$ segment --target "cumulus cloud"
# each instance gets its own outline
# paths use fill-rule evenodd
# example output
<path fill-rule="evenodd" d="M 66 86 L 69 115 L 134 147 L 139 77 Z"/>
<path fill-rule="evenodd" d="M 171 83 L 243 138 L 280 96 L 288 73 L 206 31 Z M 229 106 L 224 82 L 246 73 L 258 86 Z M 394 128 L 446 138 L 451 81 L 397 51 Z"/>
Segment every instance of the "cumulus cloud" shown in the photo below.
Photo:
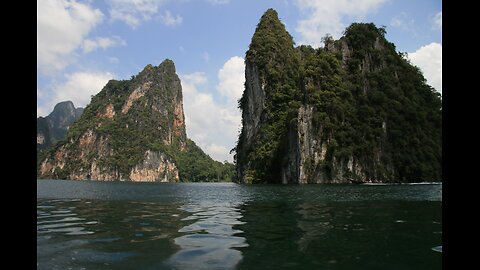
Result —
<path fill-rule="evenodd" d="M 42 74 L 49 75 L 62 70 L 74 60 L 73 52 L 83 44 L 83 41 L 92 29 L 102 21 L 103 14 L 99 9 L 95 9 L 86 3 L 80 3 L 73 0 L 37 0 L 37 67 Z"/>
<path fill-rule="evenodd" d="M 203 84 L 207 82 L 207 78 L 205 73 L 203 72 L 195 72 L 190 74 L 184 75 L 182 75 L 182 80 L 184 79 L 191 84 L 196 85 L 198 85 Z"/>
<path fill-rule="evenodd" d="M 138 27 L 144 21 L 150 20 L 154 14 L 156 14 L 160 5 L 168 1 L 166 0 L 108 0 L 109 8 L 110 18 L 113 22 L 117 20 L 122 21 L 134 29 Z"/>
<path fill-rule="evenodd" d="M 163 24 L 169 26 L 173 26 L 178 25 L 182 23 L 183 19 L 180 15 L 173 16 L 170 12 L 169 10 L 166 10 L 163 15 L 160 16 L 160 18 Z"/>
<path fill-rule="evenodd" d="M 232 161 L 229 156 L 225 155 L 231 150 L 229 148 L 228 150 L 225 146 L 214 144 L 216 143 L 213 143 L 209 144 L 204 148 L 206 153 L 207 153 L 214 159 L 218 161 L 222 162 L 226 160 L 230 162 L 232 162 Z"/>
<path fill-rule="evenodd" d="M 434 16 L 433 23 L 433 29 L 443 30 L 442 29 L 442 13 L 441 11 L 439 12 Z"/>
<path fill-rule="evenodd" d="M 106 48 L 117 45 L 126 45 L 125 41 L 118 37 L 109 38 L 107 37 L 98 37 L 95 39 L 85 39 L 82 46 L 83 48 L 83 52 L 86 53 L 92 52 L 98 48 L 101 48 L 105 50 Z"/>
<path fill-rule="evenodd" d="M 229 59 L 218 72 L 219 83 L 217 89 L 220 93 L 222 95 L 228 98 L 229 102 L 237 103 L 237 100 L 241 98 L 244 88 L 245 76 L 244 72 L 245 70 L 244 59 L 238 56 L 234 56 Z"/>
<path fill-rule="evenodd" d="M 240 111 L 237 108 L 236 104 L 243 91 L 244 80 L 244 73 L 243 58 L 235 56 L 229 59 L 218 72 L 218 76 L 219 82 L 216 88 L 217 93 L 200 91 L 199 88 L 208 81 L 204 72 L 198 72 L 180 76 L 182 84 L 184 99 L 184 104 L 187 132 L 189 137 L 193 139 L 202 149 L 214 159 L 223 162 L 224 160 L 233 161 L 233 155 L 228 153 L 235 145 L 240 127 L 241 119 Z M 218 101 L 213 97 L 218 93 L 226 98 L 225 102 Z"/>
<path fill-rule="evenodd" d="M 438 92 L 442 93 L 442 45 L 434 42 L 427 45 L 423 46 L 416 51 L 408 54 L 408 58 L 410 59 L 411 63 L 417 66 L 422 72 L 427 81 L 427 83 L 437 90 Z"/>
<path fill-rule="evenodd" d="M 42 91 L 37 88 L 37 114 L 40 116 L 46 116 L 52 111 L 55 105 L 59 102 L 70 100 L 74 103 L 75 107 L 84 107 L 91 101 L 91 96 L 97 94 L 106 84 L 111 79 L 113 79 L 114 75 L 108 72 L 77 72 L 65 75 L 66 81 L 62 84 L 53 84 L 50 92 Z M 39 106 L 38 104 L 41 100 L 45 101 Z"/>
<path fill-rule="evenodd" d="M 331 35 L 335 38 L 339 38 L 342 34 L 343 31 L 347 26 L 343 19 L 352 17 L 358 20 L 362 19 L 368 12 L 373 12 L 382 4 L 386 2 L 386 0 L 296 0 L 295 2 L 296 6 L 300 9 L 303 19 L 299 20 L 295 29 L 295 30 L 301 34 L 301 39 L 299 43 L 311 45 L 315 47 L 319 47 L 323 45 L 321 40 L 327 33 Z"/>

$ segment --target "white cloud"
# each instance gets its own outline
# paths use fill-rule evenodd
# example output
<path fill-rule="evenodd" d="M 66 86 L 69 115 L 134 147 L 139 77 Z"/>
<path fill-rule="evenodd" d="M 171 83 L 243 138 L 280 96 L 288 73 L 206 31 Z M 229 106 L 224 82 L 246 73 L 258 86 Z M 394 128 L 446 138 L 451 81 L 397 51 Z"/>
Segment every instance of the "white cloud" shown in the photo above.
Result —
<path fill-rule="evenodd" d="M 231 1 L 229 0 L 208 0 L 208 2 L 214 5 L 225 4 L 227 4 Z"/>
<path fill-rule="evenodd" d="M 308 44 L 317 47 L 323 46 L 321 40 L 327 33 L 331 35 L 336 39 L 340 37 L 347 25 L 343 22 L 344 18 L 354 17 L 357 21 L 362 19 L 368 12 L 372 12 L 382 4 L 386 2 L 386 0 L 296 0 L 295 4 L 300 9 L 301 13 L 305 18 L 298 21 L 297 26 L 295 30 L 301 34 L 300 44 Z"/>
<path fill-rule="evenodd" d="M 237 100 L 241 98 L 244 89 L 245 75 L 244 71 L 245 71 L 244 59 L 238 56 L 234 56 L 228 60 L 218 72 L 219 83 L 217 89 L 222 95 L 228 98 L 230 102 L 237 103 Z"/>
<path fill-rule="evenodd" d="M 153 15 L 157 13 L 160 5 L 168 0 L 109 0 L 108 2 L 110 9 L 109 11 L 111 20 L 114 21 L 118 20 L 122 21 L 134 29 L 140 25 L 141 25 L 142 21 L 146 21 L 151 19 Z"/>
<path fill-rule="evenodd" d="M 441 11 L 439 12 L 434 16 L 433 23 L 433 29 L 443 30 L 442 29 L 442 13 Z"/>
<path fill-rule="evenodd" d="M 226 155 L 226 153 L 229 153 L 230 149 L 228 149 L 224 146 L 218 145 L 214 143 L 210 144 L 209 144 L 204 148 L 206 153 L 207 153 L 214 159 L 218 161 L 222 162 L 226 160 L 232 162 L 232 161 L 229 156 Z"/>
<path fill-rule="evenodd" d="M 46 107 L 38 107 L 38 103 L 37 106 L 37 118 L 40 117 L 45 117 L 53 111 L 53 107 L 52 107 L 49 112 L 48 110 L 47 112 Z"/>
<path fill-rule="evenodd" d="M 91 96 L 96 94 L 105 86 L 108 81 L 114 77 L 110 72 L 77 72 L 70 74 L 65 74 L 66 82 L 62 84 L 54 84 L 50 93 L 40 91 L 40 95 L 38 94 L 39 90 L 37 88 L 37 114 L 43 116 L 48 115 L 53 109 L 55 105 L 59 102 L 70 100 L 74 103 L 75 107 L 84 107 L 91 101 Z M 44 100 L 43 105 L 38 105 L 38 100 Z"/>
<path fill-rule="evenodd" d="M 84 39 L 93 28 L 102 21 L 103 14 L 99 9 L 95 9 L 86 3 L 79 3 L 74 0 L 37 0 L 37 66 L 41 73 L 51 75 L 63 69 L 74 60 L 73 52 L 82 45 Z"/>
<path fill-rule="evenodd" d="M 166 10 L 163 15 L 160 16 L 162 23 L 168 26 L 173 26 L 178 25 L 182 23 L 183 19 L 180 15 L 172 16 L 172 15 L 169 10 Z"/>
<path fill-rule="evenodd" d="M 437 90 L 438 92 L 442 93 L 442 45 L 434 42 L 427 45 L 423 46 L 416 51 L 408 54 L 408 58 L 410 59 L 411 63 L 419 67 L 427 81 L 427 83 Z"/>
<path fill-rule="evenodd" d="M 207 78 L 205 73 L 203 72 L 196 72 L 194 73 L 193 73 L 185 75 L 182 76 L 182 80 L 184 79 L 188 82 L 195 85 L 207 83 Z"/>
<path fill-rule="evenodd" d="M 105 50 L 106 48 L 117 45 L 123 45 L 121 46 L 127 45 L 125 41 L 118 37 L 109 38 L 107 37 L 97 37 L 97 38 L 93 40 L 91 39 L 87 39 L 83 41 L 83 45 L 82 45 L 84 53 L 88 53 L 93 51 L 97 49 L 97 48 L 101 48 Z"/>
<path fill-rule="evenodd" d="M 112 21 L 118 20 L 122 21 L 134 29 L 140 25 L 141 24 L 139 19 L 133 15 L 128 13 L 121 12 L 121 11 L 116 9 L 112 9 L 111 11 L 110 9 L 110 16 Z"/>
<path fill-rule="evenodd" d="M 214 99 L 214 93 L 202 92 L 198 90 L 199 86 L 207 82 L 207 78 L 204 72 L 198 72 L 180 76 L 183 90 L 186 124 L 188 136 L 193 140 L 208 154 L 214 159 L 223 162 L 224 160 L 233 161 L 233 155 L 228 153 L 235 145 L 240 127 L 241 121 L 241 116 L 240 112 L 237 108 L 237 100 L 241 95 L 243 91 L 244 75 L 243 59 L 239 57 L 231 57 L 223 66 L 218 73 L 219 82 L 216 88 L 218 92 L 226 98 L 226 102 L 221 102 Z"/>

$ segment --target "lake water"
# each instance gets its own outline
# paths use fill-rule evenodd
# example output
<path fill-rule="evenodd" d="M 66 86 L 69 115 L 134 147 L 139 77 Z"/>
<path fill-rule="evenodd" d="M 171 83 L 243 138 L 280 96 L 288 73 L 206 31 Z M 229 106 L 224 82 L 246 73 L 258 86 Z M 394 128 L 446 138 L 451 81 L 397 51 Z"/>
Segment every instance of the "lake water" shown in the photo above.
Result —
<path fill-rule="evenodd" d="M 442 269 L 442 184 L 393 185 L 262 185 L 256 186 L 225 183 L 149 183 L 37 180 L 37 269 L 267 269 Z"/>

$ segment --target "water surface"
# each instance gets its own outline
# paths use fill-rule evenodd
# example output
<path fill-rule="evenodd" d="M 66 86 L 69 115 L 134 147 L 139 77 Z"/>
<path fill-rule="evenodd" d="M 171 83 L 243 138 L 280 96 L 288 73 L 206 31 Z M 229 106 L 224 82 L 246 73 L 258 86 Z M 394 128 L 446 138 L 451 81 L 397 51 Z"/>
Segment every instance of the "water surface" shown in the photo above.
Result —
<path fill-rule="evenodd" d="M 226 183 L 145 183 L 37 180 L 37 269 L 441 269 L 442 243 L 442 221 L 441 214 L 442 184 L 402 185 L 301 185 L 277 186 L 271 185 L 249 186 Z"/>

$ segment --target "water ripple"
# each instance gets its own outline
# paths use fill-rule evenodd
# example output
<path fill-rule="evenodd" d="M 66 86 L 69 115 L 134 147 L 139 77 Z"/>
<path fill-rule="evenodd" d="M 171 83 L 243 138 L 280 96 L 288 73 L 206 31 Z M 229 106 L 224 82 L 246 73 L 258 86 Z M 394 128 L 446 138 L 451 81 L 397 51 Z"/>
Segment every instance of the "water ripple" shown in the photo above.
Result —
<path fill-rule="evenodd" d="M 115 183 L 80 181 L 39 181 L 37 199 L 37 269 L 137 269 L 142 270 L 167 269 L 333 269 L 399 269 L 440 269 L 442 253 L 441 185 L 423 185 L 371 186 L 355 185 L 275 186 L 259 185 L 255 186 L 203 184 L 181 184 Z"/>
<path fill-rule="evenodd" d="M 90 221 L 85 218 L 79 217 L 76 212 L 76 207 L 62 207 L 50 205 L 38 205 L 37 208 L 42 210 L 37 210 L 37 234 L 43 234 L 60 233 L 66 235 L 84 235 L 93 234 L 94 232 L 86 229 L 85 225 L 95 225 L 97 221 Z M 63 203 L 62 201 L 56 200 L 52 200 L 51 203 Z"/>
<path fill-rule="evenodd" d="M 241 251 L 235 248 L 243 248 L 249 246 L 244 237 L 238 235 L 244 232 L 233 227 L 245 223 L 239 220 L 243 217 L 239 208 L 235 206 L 229 205 L 189 204 L 181 207 L 182 210 L 191 214 L 181 220 L 184 221 L 193 221 L 193 223 L 186 225 L 177 231 L 184 234 L 173 241 L 182 249 L 170 257 L 167 263 L 173 266 L 173 268 L 190 269 L 229 269 L 233 268 L 239 263 L 243 256 Z"/>

